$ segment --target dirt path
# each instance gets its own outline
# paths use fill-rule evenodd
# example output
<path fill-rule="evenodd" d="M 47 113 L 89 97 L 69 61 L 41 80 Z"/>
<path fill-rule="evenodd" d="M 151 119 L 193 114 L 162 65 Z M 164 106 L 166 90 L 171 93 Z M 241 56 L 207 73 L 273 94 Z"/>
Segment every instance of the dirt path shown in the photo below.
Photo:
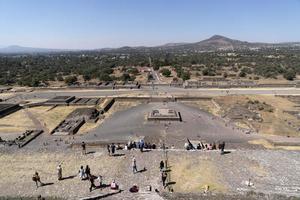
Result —
<path fill-rule="evenodd" d="M 26 114 L 32 121 L 37 129 L 42 130 L 47 133 L 50 131 L 44 126 L 43 125 L 28 109 L 24 109 L 24 110 Z"/>

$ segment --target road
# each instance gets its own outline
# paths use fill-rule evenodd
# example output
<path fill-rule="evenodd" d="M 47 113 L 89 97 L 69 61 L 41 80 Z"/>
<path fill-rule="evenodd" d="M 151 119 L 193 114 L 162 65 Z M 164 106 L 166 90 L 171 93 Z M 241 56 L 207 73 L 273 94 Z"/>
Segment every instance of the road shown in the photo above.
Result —
<path fill-rule="evenodd" d="M 79 89 L 43 90 L 37 90 L 30 92 L 16 93 L 15 97 L 9 99 L 9 101 L 14 102 L 18 102 L 23 100 L 34 99 L 47 99 L 51 98 L 55 96 L 67 95 L 81 97 L 89 97 L 96 96 L 100 97 L 113 96 L 161 96 L 165 95 L 170 96 L 213 96 L 236 95 L 300 95 L 300 88 L 253 88 L 231 89 L 193 89 L 187 89 L 165 86 L 155 86 L 154 90 L 150 87 L 144 87 L 141 89 L 132 89 L 108 90 L 86 89 Z"/>

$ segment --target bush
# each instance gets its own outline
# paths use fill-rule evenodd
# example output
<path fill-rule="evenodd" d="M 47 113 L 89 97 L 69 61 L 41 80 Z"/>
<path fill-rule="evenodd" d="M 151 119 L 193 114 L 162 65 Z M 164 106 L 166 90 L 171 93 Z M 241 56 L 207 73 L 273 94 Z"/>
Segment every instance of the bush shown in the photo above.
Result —
<path fill-rule="evenodd" d="M 171 71 L 168 69 L 165 68 L 159 71 L 161 72 L 163 76 L 168 77 L 171 75 Z"/>
<path fill-rule="evenodd" d="M 284 78 L 291 81 L 295 79 L 296 77 L 296 72 L 292 69 L 287 70 L 284 74 L 283 73 Z"/>
<path fill-rule="evenodd" d="M 190 73 L 188 72 L 183 72 L 181 76 L 181 77 L 185 82 L 185 80 L 189 80 L 190 78 Z"/>
<path fill-rule="evenodd" d="M 154 65 L 156 66 L 153 66 L 154 71 L 155 70 L 159 70 L 159 66 L 158 65 Z"/>
<path fill-rule="evenodd" d="M 102 74 L 100 74 L 99 79 L 99 80 L 104 81 L 112 81 L 112 79 L 108 74 L 104 73 Z"/>
<path fill-rule="evenodd" d="M 64 82 L 68 85 L 71 85 L 77 82 L 77 77 L 75 76 L 67 76 L 64 81 L 66 81 Z"/>

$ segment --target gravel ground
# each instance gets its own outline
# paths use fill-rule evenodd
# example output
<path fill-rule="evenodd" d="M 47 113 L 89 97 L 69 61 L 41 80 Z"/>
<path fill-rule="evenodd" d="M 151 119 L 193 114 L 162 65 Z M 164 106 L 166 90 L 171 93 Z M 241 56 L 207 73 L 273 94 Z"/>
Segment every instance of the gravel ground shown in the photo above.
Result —
<path fill-rule="evenodd" d="M 6 169 L 0 171 L 0 190 L 2 196 L 54 196 L 67 199 L 79 199 L 84 197 L 97 196 L 107 196 L 106 199 L 192 199 L 196 195 L 198 199 L 202 199 L 203 190 L 196 190 L 189 193 L 179 193 L 175 190 L 173 194 L 160 196 L 154 192 L 146 192 L 147 185 L 151 185 L 153 189 L 157 189 L 161 192 L 167 192 L 161 185 L 160 180 L 159 163 L 164 157 L 163 152 L 156 150 L 142 153 L 135 150 L 117 152 L 125 155 L 113 157 L 108 156 L 105 150 L 96 148 L 92 149 L 88 148 L 89 154 L 85 156 L 81 155 L 80 149 L 70 149 L 63 152 L 59 150 L 55 151 L 45 151 L 37 153 L 30 150 L 10 151 L 5 151 L 1 148 L 0 165 L 1 169 Z M 208 160 L 217 170 L 216 176 L 220 176 L 218 181 L 227 188 L 226 194 L 221 194 L 212 188 L 210 196 L 229 195 L 242 195 L 247 199 L 245 195 L 252 191 L 259 193 L 270 194 L 279 194 L 300 197 L 300 172 L 299 168 L 300 158 L 300 152 L 294 151 L 268 150 L 232 150 L 231 153 L 221 156 L 218 151 L 197 151 L 189 152 L 181 150 L 170 150 L 168 154 L 171 160 L 169 160 L 171 177 L 177 177 L 172 170 L 184 163 L 173 160 L 175 158 L 189 160 L 193 163 L 198 160 L 201 166 L 201 160 Z M 56 181 L 56 166 L 63 161 L 63 176 L 69 176 L 76 175 L 80 166 L 88 164 L 93 175 L 104 175 L 104 183 L 109 183 L 114 179 L 119 183 L 120 187 L 123 191 L 119 194 L 107 195 L 114 192 L 107 188 L 101 190 L 99 189 L 89 192 L 89 181 L 82 181 L 77 177 L 68 179 L 61 181 Z M 39 172 L 43 182 L 52 184 L 36 189 L 31 177 L 35 171 Z M 139 169 L 147 168 L 145 172 L 133 174 L 131 170 L 131 160 L 133 155 L 136 155 L 137 164 Z M 128 191 L 133 184 L 137 184 L 141 190 L 139 193 L 133 194 Z M 250 187 L 244 182 L 250 179 L 254 185 Z M 173 182 L 181 184 L 179 180 L 172 179 Z M 177 184 L 175 188 L 185 187 Z M 227 199 L 242 199 L 240 198 L 224 198 Z M 184 170 L 186 173 L 189 169 Z M 184 172 L 181 177 L 185 176 Z"/>
<path fill-rule="evenodd" d="M 159 142 L 164 142 L 171 146 L 172 145 L 182 148 L 187 138 L 194 140 L 200 140 L 210 142 L 224 141 L 231 144 L 246 143 L 250 140 L 257 139 L 259 135 L 247 135 L 241 131 L 230 126 L 225 127 L 225 122 L 221 119 L 210 114 L 202 110 L 180 103 L 151 103 L 147 104 L 142 104 L 113 114 L 110 118 L 106 119 L 101 126 L 91 131 L 80 139 L 87 141 L 108 140 L 106 141 L 115 140 L 122 140 L 127 142 L 128 140 L 143 136 L 153 138 L 158 138 Z M 159 108 L 165 108 L 174 109 L 182 114 L 182 122 L 177 121 L 169 122 L 170 121 L 160 122 L 147 121 L 146 115 L 154 109 L 158 109 Z"/>

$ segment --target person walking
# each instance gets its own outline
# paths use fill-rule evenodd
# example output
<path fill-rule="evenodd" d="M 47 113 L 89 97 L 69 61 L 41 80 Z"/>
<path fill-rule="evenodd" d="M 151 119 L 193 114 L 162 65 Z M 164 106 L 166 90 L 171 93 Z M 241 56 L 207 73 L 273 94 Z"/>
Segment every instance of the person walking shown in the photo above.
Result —
<path fill-rule="evenodd" d="M 85 142 L 82 142 L 81 146 L 82 148 L 82 155 L 86 155 L 86 146 Z"/>
<path fill-rule="evenodd" d="M 85 174 L 83 166 L 81 166 L 79 172 L 79 176 L 82 181 L 85 177 Z"/>
<path fill-rule="evenodd" d="M 85 172 L 86 176 L 88 177 L 92 176 L 91 175 L 90 169 L 88 165 L 86 165 Z"/>
<path fill-rule="evenodd" d="M 225 144 L 224 140 L 221 145 L 221 155 L 224 155 Z"/>
<path fill-rule="evenodd" d="M 167 173 L 166 172 L 162 172 L 162 176 L 161 177 L 164 188 L 166 187 L 166 185 Z"/>
<path fill-rule="evenodd" d="M 43 187 L 43 184 L 40 179 L 40 177 L 38 173 L 39 172 L 35 172 L 35 173 L 32 178 L 32 179 L 35 183 L 37 188 L 39 187 L 39 183 L 41 187 L 42 185 Z"/>
<path fill-rule="evenodd" d="M 100 174 L 97 179 L 98 183 L 99 183 L 99 187 L 102 189 L 103 182 L 103 178 Z"/>
<path fill-rule="evenodd" d="M 62 181 L 62 168 L 60 163 L 57 168 L 57 173 L 59 182 L 61 179 Z"/>
<path fill-rule="evenodd" d="M 94 178 L 91 176 L 87 176 L 89 177 L 90 185 L 90 189 L 89 187 L 90 193 L 94 187 L 95 189 L 96 187 L 94 183 Z"/>
<path fill-rule="evenodd" d="M 163 159 L 160 163 L 160 171 L 162 172 L 164 168 L 164 163 Z"/>
<path fill-rule="evenodd" d="M 134 174 L 138 171 L 137 168 L 136 159 L 133 155 L 132 164 L 132 169 Z"/>

